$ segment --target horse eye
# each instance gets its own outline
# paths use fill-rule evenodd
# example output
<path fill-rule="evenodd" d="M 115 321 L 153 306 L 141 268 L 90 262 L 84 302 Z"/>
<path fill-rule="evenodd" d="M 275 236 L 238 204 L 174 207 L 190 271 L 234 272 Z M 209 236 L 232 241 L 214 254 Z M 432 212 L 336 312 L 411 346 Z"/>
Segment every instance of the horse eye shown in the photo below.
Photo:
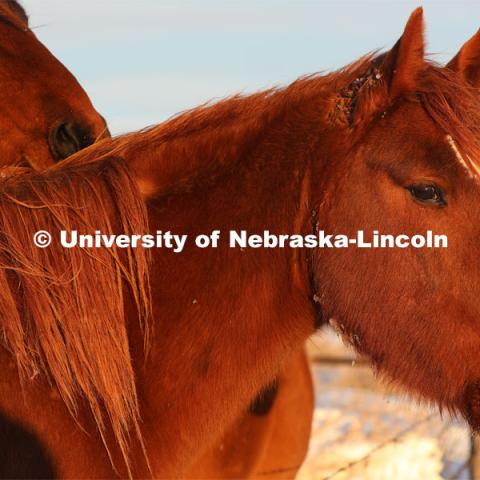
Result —
<path fill-rule="evenodd" d="M 419 202 L 424 204 L 435 205 L 442 207 L 447 205 L 443 191 L 435 184 L 414 184 L 407 187 L 407 189 L 415 200 Z"/>

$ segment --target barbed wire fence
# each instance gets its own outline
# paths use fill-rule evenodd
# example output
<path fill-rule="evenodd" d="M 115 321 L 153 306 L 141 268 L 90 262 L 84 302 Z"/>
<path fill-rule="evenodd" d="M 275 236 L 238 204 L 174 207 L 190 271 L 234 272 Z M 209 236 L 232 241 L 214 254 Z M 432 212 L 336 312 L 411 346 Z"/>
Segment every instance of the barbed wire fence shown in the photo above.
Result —
<path fill-rule="evenodd" d="M 358 457 L 339 464 L 338 468 L 332 469 L 327 474 L 323 468 L 322 473 L 309 475 L 312 480 L 332 480 L 348 478 L 368 478 L 357 475 L 359 470 L 366 469 L 373 457 L 383 450 L 400 443 L 410 434 L 417 433 L 422 426 L 425 431 L 430 428 L 429 421 L 437 427 L 441 425 L 440 430 L 435 429 L 433 435 L 437 437 L 448 437 L 451 423 L 447 421 L 440 422 L 439 414 L 435 411 L 431 411 L 385 438 L 381 438 L 368 452 Z M 480 480 L 480 438 L 470 437 L 469 454 L 459 460 L 452 461 L 442 456 L 442 463 L 448 463 L 448 469 L 445 464 L 440 477 L 446 480 Z M 351 353 L 347 350 L 336 352 L 324 348 L 324 345 L 319 345 L 317 340 L 313 339 L 310 342 L 310 356 L 314 366 L 322 369 L 333 370 L 340 368 L 346 369 L 356 363 L 367 371 L 367 362 L 355 360 Z M 322 388 L 317 386 L 317 394 L 323 395 Z M 319 426 L 317 434 L 321 436 L 323 427 Z M 470 435 L 466 429 L 464 437 Z M 375 386 L 372 386 L 372 391 L 375 391 Z M 321 451 L 315 453 L 321 456 Z M 336 441 L 341 443 L 341 438 Z M 455 443 L 455 438 L 450 440 Z"/>

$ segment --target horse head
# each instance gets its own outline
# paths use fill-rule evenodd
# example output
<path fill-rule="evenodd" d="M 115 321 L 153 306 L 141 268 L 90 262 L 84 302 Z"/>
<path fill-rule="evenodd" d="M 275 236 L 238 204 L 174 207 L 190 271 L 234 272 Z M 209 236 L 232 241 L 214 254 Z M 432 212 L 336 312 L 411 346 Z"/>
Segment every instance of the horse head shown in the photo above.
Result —
<path fill-rule="evenodd" d="M 0 66 L 0 87 L 5 97 L 0 107 L 0 151 L 3 159 L 8 159 L 18 165 L 39 168 L 63 159 L 108 134 L 104 119 L 96 112 L 85 92 L 71 73 L 42 45 L 28 26 L 28 18 L 22 7 L 14 0 L 0 2 L 0 55 L 2 59 Z"/>
<path fill-rule="evenodd" d="M 460 411 L 475 429 L 480 426 L 480 366 L 477 357 L 480 347 L 480 281 L 476 261 L 480 228 L 478 168 L 480 139 L 480 110 L 476 92 L 451 69 L 442 69 L 424 59 L 423 17 L 421 9 L 417 9 L 410 18 L 400 39 L 388 53 L 355 66 L 352 77 L 333 104 L 332 122 L 336 128 L 335 141 L 328 151 L 328 162 L 317 182 L 320 193 L 314 202 L 318 205 L 316 229 L 352 233 L 358 230 L 410 235 L 431 231 L 448 235 L 448 249 L 356 249 L 315 251 L 313 255 L 315 286 L 324 317 L 331 320 L 359 351 L 368 356 L 377 370 L 415 395 L 453 411 Z M 472 40 L 450 64 L 469 78 L 476 78 L 476 55 L 471 54 Z"/>

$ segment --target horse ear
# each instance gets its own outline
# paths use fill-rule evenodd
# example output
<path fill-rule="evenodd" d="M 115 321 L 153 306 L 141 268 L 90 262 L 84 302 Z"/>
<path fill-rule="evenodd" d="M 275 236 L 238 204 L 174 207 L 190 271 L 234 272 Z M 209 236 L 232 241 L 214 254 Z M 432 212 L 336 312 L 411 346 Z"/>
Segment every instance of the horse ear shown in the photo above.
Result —
<path fill-rule="evenodd" d="M 335 109 L 331 115 L 334 122 L 351 126 L 363 123 L 367 118 L 387 105 L 395 98 L 403 94 L 409 95 L 417 90 L 417 82 L 419 73 L 425 69 L 423 9 L 419 6 L 410 16 L 402 35 L 391 50 L 373 59 L 368 69 L 340 91 L 336 99 Z"/>
<path fill-rule="evenodd" d="M 472 37 L 463 45 L 459 51 L 447 65 L 446 68 L 457 72 L 470 84 L 475 87 L 480 87 L 480 30 L 478 30 L 473 37 Z"/>
<path fill-rule="evenodd" d="M 416 82 L 418 73 L 424 68 L 424 33 L 423 10 L 420 6 L 410 16 L 402 35 L 395 45 L 385 56 L 380 68 L 387 83 L 389 94 L 392 98 L 401 94 L 414 92 L 416 88 Z"/>

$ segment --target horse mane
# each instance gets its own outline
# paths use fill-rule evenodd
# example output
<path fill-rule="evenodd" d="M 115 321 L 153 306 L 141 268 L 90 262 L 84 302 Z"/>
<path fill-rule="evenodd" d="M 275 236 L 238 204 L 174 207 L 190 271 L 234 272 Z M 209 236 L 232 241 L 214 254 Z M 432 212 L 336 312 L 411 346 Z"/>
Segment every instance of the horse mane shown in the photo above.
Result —
<path fill-rule="evenodd" d="M 158 125 L 103 141 L 75 154 L 71 160 L 87 161 L 93 157 L 99 159 L 114 155 L 124 158 L 134 170 L 142 191 L 148 195 L 161 196 L 175 190 L 191 188 L 205 180 L 212 182 L 237 163 L 243 161 L 265 136 L 267 130 L 290 114 L 300 121 L 303 112 L 310 116 L 309 121 L 323 125 L 323 129 L 334 128 L 345 130 L 352 145 L 369 128 L 372 122 L 386 114 L 391 106 L 385 99 L 389 96 L 385 78 L 375 79 L 375 72 L 384 55 L 374 52 L 339 70 L 325 75 L 317 74 L 302 77 L 286 87 L 270 89 L 249 95 L 237 95 L 185 111 Z M 413 101 L 420 99 L 431 118 L 446 134 L 451 136 L 466 159 L 472 166 L 480 151 L 480 110 L 477 106 L 479 94 L 452 71 L 440 67 L 428 60 L 418 80 L 418 91 Z M 361 121 L 349 121 L 352 114 Z"/>
<path fill-rule="evenodd" d="M 480 157 L 480 110 L 478 90 L 462 79 L 458 73 L 445 68 L 439 68 L 432 64 L 423 73 L 419 80 L 421 87 L 419 91 L 419 97 L 425 109 L 432 119 L 445 134 L 452 138 L 462 158 L 462 162 L 469 169 L 472 176 L 478 178 L 480 174 L 480 167 L 478 162 Z"/>
<path fill-rule="evenodd" d="M 119 232 L 129 234 L 147 232 L 146 212 L 135 183 L 122 159 L 109 158 L 98 162 L 70 163 L 67 168 L 39 173 L 14 168 L 0 180 L 0 342 L 12 355 L 16 362 L 22 382 L 27 383 L 39 376 L 56 388 L 72 415 L 77 419 L 84 401 L 89 406 L 111 459 L 111 454 L 106 439 L 107 429 L 111 428 L 129 471 L 129 444 L 132 432 L 141 441 L 139 409 L 125 316 L 126 284 L 136 304 L 139 318 L 146 333 L 149 310 L 148 258 L 144 248 L 123 251 L 113 248 L 82 249 L 62 247 L 58 239 L 60 230 L 94 233 L 96 229 L 108 234 Z M 34 245 L 33 236 L 37 230 L 48 230 L 54 239 L 48 248 L 40 249 Z"/>
<path fill-rule="evenodd" d="M 228 169 L 232 169 L 237 162 L 242 162 L 256 147 L 271 126 L 280 122 L 290 112 L 301 113 L 302 105 L 321 101 L 338 81 L 340 77 L 349 76 L 348 69 L 339 73 L 324 75 L 316 74 L 301 78 L 285 88 L 276 87 L 248 95 L 238 94 L 213 103 L 207 103 L 193 109 L 182 112 L 160 124 L 136 132 L 124 134 L 98 143 L 73 155 L 68 161 L 88 161 L 92 156 L 99 159 L 112 155 L 124 158 L 133 170 L 136 177 L 142 176 L 142 181 L 154 183 L 154 195 L 163 195 L 175 190 L 190 189 L 193 177 L 196 185 L 206 181 L 213 182 Z M 319 106 L 317 113 L 320 125 L 327 112 Z M 141 190 L 145 192 L 142 183 Z"/>

